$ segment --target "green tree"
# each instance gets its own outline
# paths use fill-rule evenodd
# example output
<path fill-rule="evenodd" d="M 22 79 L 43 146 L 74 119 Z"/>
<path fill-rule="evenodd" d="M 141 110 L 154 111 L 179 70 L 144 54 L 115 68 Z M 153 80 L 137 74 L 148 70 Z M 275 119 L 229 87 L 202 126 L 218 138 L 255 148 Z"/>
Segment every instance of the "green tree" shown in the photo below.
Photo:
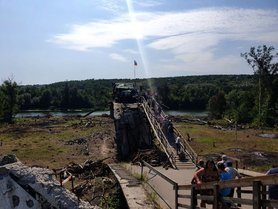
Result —
<path fill-rule="evenodd" d="M 49 89 L 45 89 L 45 91 L 44 89 L 40 98 L 40 104 L 41 108 L 46 109 L 50 107 L 52 96 L 51 98 L 51 93 Z"/>
<path fill-rule="evenodd" d="M 267 47 L 266 45 L 256 47 L 251 47 L 249 52 L 243 53 L 241 55 L 247 62 L 252 68 L 254 72 L 258 79 L 258 89 L 257 106 L 258 108 L 256 120 L 259 122 L 259 126 L 264 125 L 273 126 L 276 122 L 276 125 L 278 121 L 277 104 L 278 101 L 277 96 L 277 80 L 278 64 L 273 61 L 278 57 L 278 53 L 274 53 L 274 46 Z"/>
<path fill-rule="evenodd" d="M 225 115 L 230 119 L 238 123 L 248 123 L 252 122 L 254 109 L 254 93 L 253 91 L 233 90 L 226 95 L 226 108 Z"/>
<path fill-rule="evenodd" d="M 24 110 L 30 108 L 31 104 L 31 100 L 32 98 L 30 93 L 23 93 L 20 95 L 19 96 L 18 100 L 19 98 L 20 109 Z"/>
<path fill-rule="evenodd" d="M 17 107 L 17 83 L 13 81 L 11 80 L 13 79 L 9 79 L 5 81 L 4 82 L 0 88 L 1 94 L 0 92 L 1 97 L 0 102 L 1 105 L 0 106 L 1 107 L 0 116 L 4 122 L 12 122 L 13 118 L 13 117 L 16 113 L 18 108 Z"/>
<path fill-rule="evenodd" d="M 216 95 L 211 97 L 209 101 L 209 108 L 208 106 L 210 117 L 211 117 L 215 119 L 219 119 L 223 118 L 224 110 L 225 112 L 226 103 L 225 94 L 222 92 L 220 92 Z"/>
<path fill-rule="evenodd" d="M 70 91 L 69 87 L 69 83 L 67 82 L 65 82 L 64 88 L 62 92 L 62 94 L 61 107 L 64 109 L 68 109 L 70 106 L 70 94 L 69 90 Z"/>

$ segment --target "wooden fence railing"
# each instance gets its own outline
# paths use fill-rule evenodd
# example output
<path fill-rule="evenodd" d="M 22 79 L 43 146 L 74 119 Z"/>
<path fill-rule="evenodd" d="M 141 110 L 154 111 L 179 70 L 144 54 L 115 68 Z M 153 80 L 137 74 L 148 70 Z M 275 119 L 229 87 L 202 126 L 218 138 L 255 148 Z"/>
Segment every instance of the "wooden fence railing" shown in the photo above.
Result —
<path fill-rule="evenodd" d="M 182 204 L 178 203 L 178 207 L 185 208 L 201 208 L 197 206 L 197 200 L 209 200 L 213 202 L 213 209 L 219 209 L 222 203 L 229 203 L 235 206 L 246 205 L 252 206 L 253 209 L 259 209 L 269 207 L 278 207 L 278 200 L 268 200 L 267 195 L 267 186 L 270 185 L 278 184 L 278 174 L 273 175 L 254 177 L 248 177 L 239 179 L 220 182 L 215 182 L 205 183 L 199 186 L 193 185 L 178 185 L 178 191 L 187 190 L 191 191 L 190 195 L 179 195 L 178 193 L 178 198 L 190 198 L 190 205 Z M 220 189 L 225 188 L 232 188 L 237 186 L 237 197 L 235 198 L 227 197 L 221 198 L 219 194 Z M 209 196 L 202 196 L 199 194 L 202 189 L 213 189 L 213 195 Z"/>
<path fill-rule="evenodd" d="M 211 201 L 214 209 L 220 209 L 223 203 L 228 203 L 232 205 L 231 209 L 232 208 L 239 208 L 237 207 L 246 208 L 243 206 L 250 206 L 254 209 L 264 209 L 268 207 L 278 208 L 278 200 L 268 200 L 268 194 L 267 187 L 270 185 L 278 185 L 278 174 L 269 175 L 267 176 L 245 177 L 240 179 L 224 181 L 204 183 L 198 186 L 194 185 L 180 185 L 160 172 L 144 161 L 142 161 L 141 166 L 141 176 L 143 179 L 143 167 L 145 166 L 152 171 L 158 175 L 173 186 L 173 191 L 175 196 L 174 205 L 172 206 L 166 203 L 169 208 L 175 208 L 173 209 L 184 208 L 201 209 L 201 207 L 198 207 L 198 201 L 203 200 L 207 200 Z M 224 188 L 236 188 L 235 197 L 220 197 L 220 189 Z M 213 194 L 209 196 L 200 195 L 200 191 L 206 189 L 213 189 Z M 160 198 L 163 200 L 163 197 Z"/>

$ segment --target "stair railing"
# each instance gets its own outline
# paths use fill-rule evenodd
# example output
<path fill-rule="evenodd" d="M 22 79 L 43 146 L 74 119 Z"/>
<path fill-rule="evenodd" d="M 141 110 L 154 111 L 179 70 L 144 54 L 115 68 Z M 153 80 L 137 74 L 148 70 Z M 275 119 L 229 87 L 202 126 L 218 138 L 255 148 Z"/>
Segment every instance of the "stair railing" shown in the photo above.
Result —
<path fill-rule="evenodd" d="M 185 152 L 186 152 L 189 157 L 195 165 L 198 163 L 198 156 L 197 154 L 190 145 L 182 136 L 179 131 L 175 128 L 174 129 L 175 135 L 179 135 L 181 138 L 181 146 L 184 151 Z"/>
<path fill-rule="evenodd" d="M 174 152 L 172 147 L 169 143 L 161 128 L 159 123 L 154 115 L 154 114 L 147 102 L 143 97 L 142 99 L 142 106 L 146 115 L 153 130 L 156 136 L 168 158 L 171 164 L 175 169 L 177 168 L 175 163 L 174 156 Z"/>

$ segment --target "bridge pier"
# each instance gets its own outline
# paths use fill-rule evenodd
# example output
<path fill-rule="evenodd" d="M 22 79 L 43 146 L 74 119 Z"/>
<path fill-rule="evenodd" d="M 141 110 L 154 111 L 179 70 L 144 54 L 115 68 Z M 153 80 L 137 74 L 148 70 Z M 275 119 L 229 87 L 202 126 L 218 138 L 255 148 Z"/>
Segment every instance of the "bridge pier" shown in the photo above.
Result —
<path fill-rule="evenodd" d="M 113 102 L 113 114 L 116 133 L 116 141 L 120 157 L 124 160 L 128 159 L 133 154 L 139 149 L 148 148 L 152 147 L 152 134 L 150 128 L 146 119 L 144 113 L 140 107 L 141 103 L 117 103 Z"/>

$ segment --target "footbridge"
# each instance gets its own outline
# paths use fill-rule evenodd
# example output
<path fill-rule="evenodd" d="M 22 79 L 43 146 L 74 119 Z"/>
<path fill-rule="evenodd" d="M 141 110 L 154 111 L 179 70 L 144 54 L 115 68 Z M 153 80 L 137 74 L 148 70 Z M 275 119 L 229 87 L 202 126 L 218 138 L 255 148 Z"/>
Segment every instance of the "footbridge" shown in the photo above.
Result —
<path fill-rule="evenodd" d="M 177 129 L 175 129 L 168 117 L 162 110 L 159 110 L 159 104 L 153 99 L 149 99 L 149 101 L 144 98 L 141 99 L 142 103 L 141 104 L 145 114 L 151 127 L 154 134 L 162 147 L 168 158 L 173 168 L 178 169 L 195 168 L 198 158 L 197 154 L 195 152 L 187 142 L 182 136 Z M 181 147 L 179 155 L 177 154 L 175 144 L 175 140 L 178 135 L 181 138 L 180 143 Z M 172 125 L 172 131 L 169 131 L 168 127 Z"/>

